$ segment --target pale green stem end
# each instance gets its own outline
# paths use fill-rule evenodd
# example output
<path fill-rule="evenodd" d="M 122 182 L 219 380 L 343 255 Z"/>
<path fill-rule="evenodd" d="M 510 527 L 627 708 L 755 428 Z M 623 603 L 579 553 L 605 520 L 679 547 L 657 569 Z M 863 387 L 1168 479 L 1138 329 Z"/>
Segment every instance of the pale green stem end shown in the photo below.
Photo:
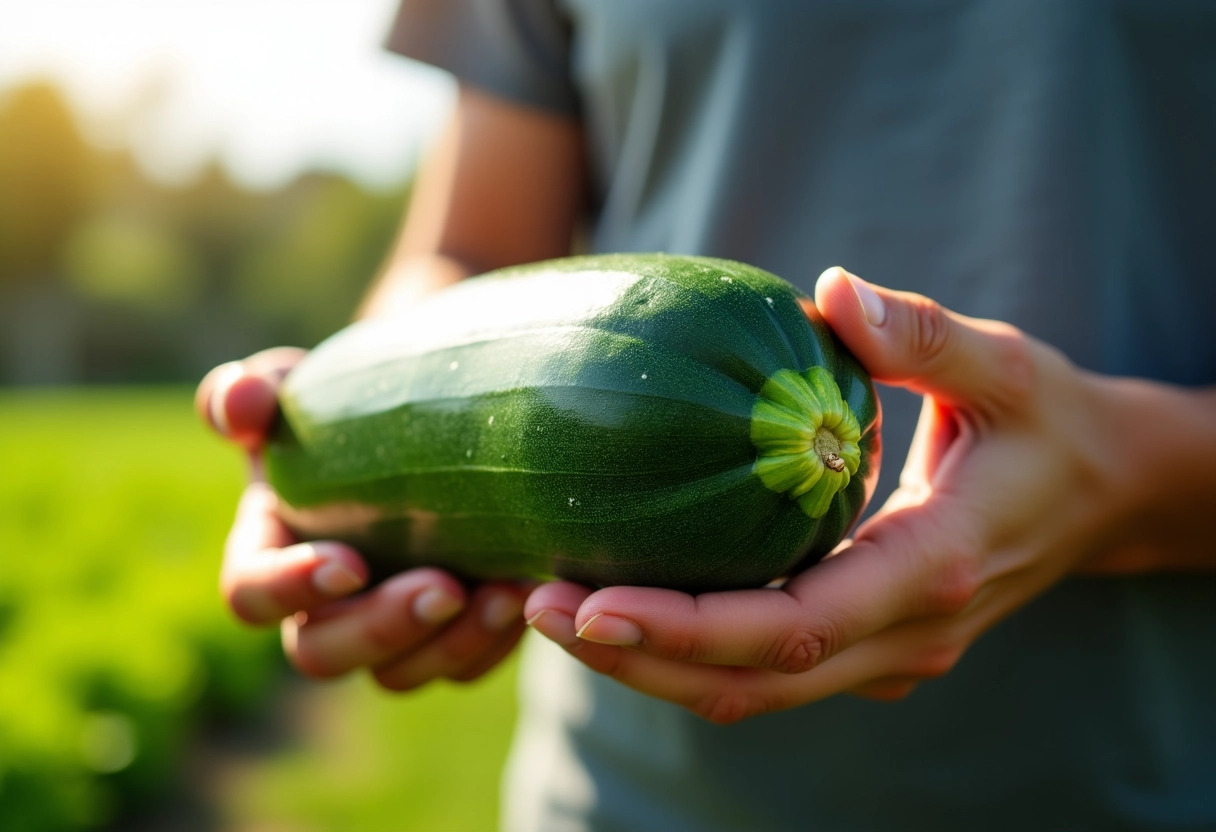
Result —
<path fill-rule="evenodd" d="M 826 514 L 836 494 L 845 489 L 860 466 L 860 425 L 843 398 L 836 383 L 825 368 L 815 366 L 800 374 L 786 368 L 773 375 L 761 389 L 752 411 L 751 438 L 758 451 L 754 469 L 766 487 L 794 499 L 809 517 L 818 518 Z"/>

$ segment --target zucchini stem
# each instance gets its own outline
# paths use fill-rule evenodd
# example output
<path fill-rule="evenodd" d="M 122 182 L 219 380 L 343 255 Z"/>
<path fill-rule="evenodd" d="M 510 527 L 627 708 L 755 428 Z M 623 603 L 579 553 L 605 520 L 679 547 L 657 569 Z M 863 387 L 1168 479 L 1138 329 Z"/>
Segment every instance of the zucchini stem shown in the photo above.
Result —
<path fill-rule="evenodd" d="M 860 429 L 857 419 L 843 399 L 838 386 L 827 370 L 821 367 L 813 367 L 800 374 L 785 368 L 768 379 L 758 395 L 752 411 L 751 438 L 758 452 L 754 470 L 767 488 L 795 500 L 809 517 L 818 518 L 826 515 L 836 494 L 845 489 L 860 466 Z"/>

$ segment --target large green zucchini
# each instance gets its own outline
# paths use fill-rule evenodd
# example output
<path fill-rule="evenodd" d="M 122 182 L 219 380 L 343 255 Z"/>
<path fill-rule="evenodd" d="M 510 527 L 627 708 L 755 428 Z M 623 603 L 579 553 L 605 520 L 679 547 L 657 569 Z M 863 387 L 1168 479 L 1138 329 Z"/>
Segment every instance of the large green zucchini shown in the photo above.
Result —
<path fill-rule="evenodd" d="M 379 576 L 421 564 L 439 565 L 469 578 L 560 577 L 593 585 L 640 584 L 696 591 L 758 586 L 815 562 L 833 548 L 858 517 L 878 474 L 880 409 L 869 378 L 818 317 L 808 320 L 791 285 L 767 272 L 736 262 L 700 257 L 631 254 L 577 257 L 509 269 L 463 282 L 401 316 L 359 322 L 324 342 L 290 373 L 280 391 L 282 417 L 266 450 L 267 477 L 282 499 L 283 519 L 302 537 L 340 539 L 360 547 Z"/>

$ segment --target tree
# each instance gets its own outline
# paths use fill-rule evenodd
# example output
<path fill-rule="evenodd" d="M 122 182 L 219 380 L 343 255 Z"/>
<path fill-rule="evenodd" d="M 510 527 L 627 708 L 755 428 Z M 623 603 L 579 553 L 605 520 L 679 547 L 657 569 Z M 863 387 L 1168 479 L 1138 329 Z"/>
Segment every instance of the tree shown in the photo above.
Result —
<path fill-rule="evenodd" d="M 69 108 L 56 88 L 49 83 L 37 82 L 16 89 L 0 107 L 0 284 L 41 281 L 51 278 L 57 270 L 59 252 L 65 239 L 88 209 L 90 149 L 79 132 Z"/>
<path fill-rule="evenodd" d="M 16 89 L 0 106 L 0 298 L 0 326 L 4 343 L 0 355 L 10 367 L 5 375 L 18 381 L 68 382 L 75 376 L 78 356 L 76 345 L 78 309 L 58 278 L 58 261 L 63 243 L 88 209 L 90 150 L 77 128 L 67 105 L 53 85 L 37 82 Z"/>

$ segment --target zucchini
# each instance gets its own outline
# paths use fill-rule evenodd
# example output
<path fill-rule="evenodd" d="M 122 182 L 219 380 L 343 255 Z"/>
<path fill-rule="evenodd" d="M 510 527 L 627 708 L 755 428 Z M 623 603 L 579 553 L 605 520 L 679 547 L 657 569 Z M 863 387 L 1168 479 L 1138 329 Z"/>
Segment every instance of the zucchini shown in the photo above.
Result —
<path fill-rule="evenodd" d="M 512 268 L 464 281 L 397 317 L 360 321 L 323 342 L 289 374 L 280 390 L 281 415 L 266 449 L 266 475 L 281 499 L 281 517 L 301 539 L 339 539 L 359 547 L 379 577 L 420 564 L 438 565 L 470 579 L 559 577 L 592 585 L 638 584 L 698 591 L 759 586 L 816 562 L 835 546 L 856 520 L 872 490 L 879 466 L 879 406 L 870 378 L 813 311 L 809 320 L 792 285 L 758 268 L 722 259 L 656 254 L 622 254 L 568 258 Z"/>

